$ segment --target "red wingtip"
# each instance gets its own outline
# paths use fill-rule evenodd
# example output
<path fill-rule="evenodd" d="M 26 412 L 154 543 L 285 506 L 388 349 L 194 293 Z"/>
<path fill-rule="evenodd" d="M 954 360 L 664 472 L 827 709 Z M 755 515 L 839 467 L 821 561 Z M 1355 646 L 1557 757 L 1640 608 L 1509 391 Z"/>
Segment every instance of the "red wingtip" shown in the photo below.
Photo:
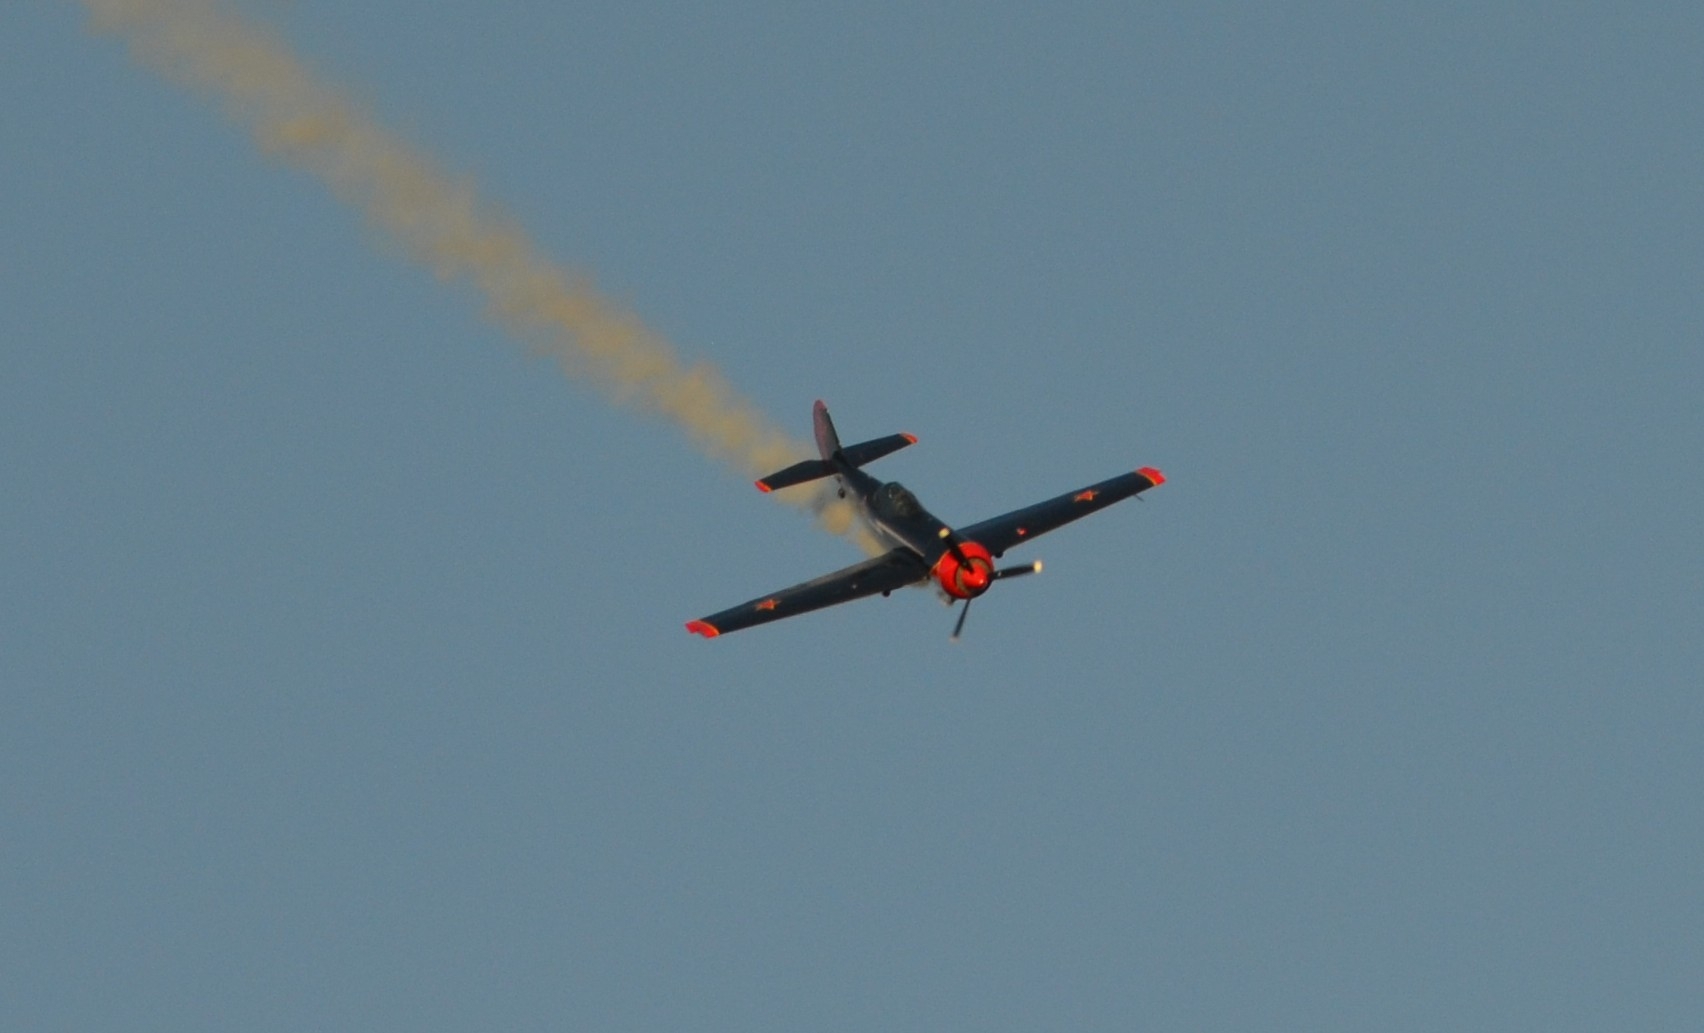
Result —
<path fill-rule="evenodd" d="M 754 483 L 760 492 L 768 493 L 773 490 L 764 480 L 759 480 Z"/>
<path fill-rule="evenodd" d="M 908 433 L 902 433 L 901 436 L 910 444 L 916 444 L 918 439 L 915 435 Z"/>
<path fill-rule="evenodd" d="M 685 626 L 690 633 L 701 635 L 708 639 L 719 635 L 720 631 L 708 622 L 701 620 L 689 621 Z"/>
<path fill-rule="evenodd" d="M 1152 484 L 1156 486 L 1165 483 L 1165 478 L 1162 472 L 1157 469 L 1150 467 L 1144 467 L 1137 470 L 1136 472 L 1150 480 Z"/>

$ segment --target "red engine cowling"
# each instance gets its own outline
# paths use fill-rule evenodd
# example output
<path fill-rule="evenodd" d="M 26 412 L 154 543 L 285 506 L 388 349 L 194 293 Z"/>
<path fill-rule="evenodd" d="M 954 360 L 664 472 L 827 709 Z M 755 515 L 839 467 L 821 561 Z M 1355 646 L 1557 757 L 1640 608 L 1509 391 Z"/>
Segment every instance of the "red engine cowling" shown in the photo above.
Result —
<path fill-rule="evenodd" d="M 956 552 L 950 549 L 945 553 L 932 569 L 931 574 L 948 594 L 954 598 L 967 600 L 983 594 L 992 583 L 993 561 L 990 551 L 979 543 L 969 541 L 961 543 Z"/>

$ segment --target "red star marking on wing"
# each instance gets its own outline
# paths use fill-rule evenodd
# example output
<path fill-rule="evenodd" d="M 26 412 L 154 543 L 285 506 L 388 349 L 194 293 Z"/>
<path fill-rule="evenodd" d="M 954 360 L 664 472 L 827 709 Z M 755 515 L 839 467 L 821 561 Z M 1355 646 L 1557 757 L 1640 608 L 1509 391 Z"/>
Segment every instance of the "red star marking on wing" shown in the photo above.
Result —
<path fill-rule="evenodd" d="M 756 604 L 756 609 L 760 611 L 771 611 L 776 609 L 778 605 L 778 600 L 774 598 L 768 598 Z"/>
<path fill-rule="evenodd" d="M 1092 489 L 1088 489 L 1079 493 L 1074 497 L 1073 501 L 1080 502 L 1092 501 L 1099 493 Z"/>

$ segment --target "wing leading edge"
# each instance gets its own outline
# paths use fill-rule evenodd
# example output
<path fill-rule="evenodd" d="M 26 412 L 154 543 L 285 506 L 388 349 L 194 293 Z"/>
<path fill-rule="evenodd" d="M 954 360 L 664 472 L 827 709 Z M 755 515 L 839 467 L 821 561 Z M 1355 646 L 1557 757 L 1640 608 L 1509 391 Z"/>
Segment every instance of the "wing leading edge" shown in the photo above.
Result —
<path fill-rule="evenodd" d="M 1135 471 L 959 529 L 964 537 L 982 544 L 997 556 L 1012 547 L 1165 482 L 1163 474 L 1157 469 L 1145 467 Z"/>
<path fill-rule="evenodd" d="M 896 549 L 883 555 L 688 623 L 686 629 L 707 638 L 903 587 L 928 578 L 928 570 L 918 556 L 906 550 Z"/>

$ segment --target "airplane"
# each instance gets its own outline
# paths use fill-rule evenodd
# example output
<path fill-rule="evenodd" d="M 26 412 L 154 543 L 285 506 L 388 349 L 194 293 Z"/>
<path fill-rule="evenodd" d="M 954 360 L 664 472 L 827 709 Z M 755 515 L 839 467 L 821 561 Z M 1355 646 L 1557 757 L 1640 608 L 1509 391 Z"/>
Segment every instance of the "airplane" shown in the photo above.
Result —
<path fill-rule="evenodd" d="M 688 623 L 687 631 L 709 638 L 880 593 L 885 597 L 895 589 L 934 580 L 950 604 L 964 602 L 951 637 L 959 639 L 971 603 L 996 581 L 1041 571 L 1041 562 L 997 569 L 993 564 L 1006 550 L 1166 481 L 1160 470 L 1146 467 L 956 530 L 922 508 L 916 496 L 897 482 L 883 482 L 862 471 L 862 466 L 917 442 L 912 434 L 897 434 L 842 447 L 824 402 L 817 400 L 813 410 L 814 434 L 821 458 L 802 461 L 755 482 L 764 493 L 831 476 L 837 478 L 842 499 L 851 493 L 864 520 L 889 551 L 876 557 Z"/>

